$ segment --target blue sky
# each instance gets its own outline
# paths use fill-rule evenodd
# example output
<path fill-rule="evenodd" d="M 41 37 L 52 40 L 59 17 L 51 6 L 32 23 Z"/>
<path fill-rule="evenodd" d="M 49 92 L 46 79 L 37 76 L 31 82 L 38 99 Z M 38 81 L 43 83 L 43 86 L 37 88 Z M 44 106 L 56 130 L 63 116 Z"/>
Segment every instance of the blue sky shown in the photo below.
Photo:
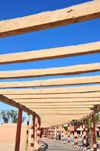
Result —
<path fill-rule="evenodd" d="M 0 54 L 4 54 L 17 52 L 21 52 L 35 50 L 50 48 L 60 47 L 67 46 L 82 44 L 100 41 L 100 18 L 96 19 L 79 23 L 74 24 L 45 30 L 38 31 L 20 35 L 3 38 L 0 38 Z M 52 11 L 57 9 L 61 9 L 67 7 L 81 3 L 87 2 L 87 0 L 69 0 L 71 1 L 63 0 L 14 0 L 16 1 L 10 0 L 2 0 L 4 1 L 0 1 L 0 20 L 12 19 L 17 17 L 21 17 L 38 13 L 46 11 Z M 80 64 L 96 63 L 100 62 L 100 53 L 96 54 L 94 54 L 75 57 L 73 57 L 58 59 L 31 62 L 27 63 L 18 63 L 6 65 L 0 65 L 0 71 L 12 70 L 31 69 L 39 69 L 57 67 L 70 66 Z M 90 73 L 77 75 L 65 76 L 52 76 L 48 77 L 32 78 L 12 79 L 0 80 L 0 82 L 7 81 L 17 81 L 38 80 L 55 78 L 72 77 L 85 76 L 100 75 L 100 72 L 96 72 L 94 73 Z M 0 108 L 5 109 L 11 109 L 12 107 L 2 103 L 0 103 Z M 25 112 L 24 115 L 26 116 Z"/>

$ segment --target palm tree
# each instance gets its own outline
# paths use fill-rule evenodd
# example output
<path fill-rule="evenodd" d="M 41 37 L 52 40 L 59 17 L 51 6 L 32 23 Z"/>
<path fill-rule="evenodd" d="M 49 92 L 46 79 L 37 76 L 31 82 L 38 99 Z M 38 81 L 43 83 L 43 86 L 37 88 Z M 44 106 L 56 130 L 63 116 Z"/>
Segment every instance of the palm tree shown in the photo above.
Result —
<path fill-rule="evenodd" d="M 91 122 L 91 118 L 89 118 L 85 120 L 86 127 L 87 131 L 87 146 L 88 144 L 87 148 L 92 148 L 93 147 L 92 136 L 92 131 Z M 96 114 L 94 117 L 95 125 L 100 121 L 100 117 L 99 114 Z"/>
<path fill-rule="evenodd" d="M 2 116 L 2 120 L 3 118 L 4 123 L 9 123 L 9 121 L 12 123 L 17 123 L 18 115 L 17 110 L 13 110 L 7 111 L 9 110 L 4 111 L 4 109 L 1 114 Z M 22 123 L 23 123 L 26 117 L 22 116 Z"/>
<path fill-rule="evenodd" d="M 4 122 L 4 123 L 8 123 L 10 118 L 9 111 L 8 110 L 4 111 L 4 109 L 1 113 L 1 116 Z"/>

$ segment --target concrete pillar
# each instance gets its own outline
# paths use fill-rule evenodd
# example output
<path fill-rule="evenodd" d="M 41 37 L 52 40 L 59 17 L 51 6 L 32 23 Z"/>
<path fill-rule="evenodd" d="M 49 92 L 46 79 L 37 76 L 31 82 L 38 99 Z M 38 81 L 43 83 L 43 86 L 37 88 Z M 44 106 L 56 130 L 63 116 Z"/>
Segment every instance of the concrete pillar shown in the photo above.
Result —
<path fill-rule="evenodd" d="M 58 128 L 59 128 L 57 125 L 57 140 L 59 140 Z"/>
<path fill-rule="evenodd" d="M 92 115 L 91 118 L 92 129 L 92 133 L 93 145 L 93 150 L 96 151 L 97 151 L 96 139 L 95 134 L 95 128 L 94 115 Z"/>
<path fill-rule="evenodd" d="M 39 148 L 40 144 L 40 119 L 38 119 L 37 124 L 37 148 Z"/>
<path fill-rule="evenodd" d="M 53 139 L 55 139 L 55 127 L 53 127 Z"/>
<path fill-rule="evenodd" d="M 22 109 L 19 109 L 18 114 L 17 127 L 16 135 L 15 146 L 15 151 L 19 151 L 20 145 L 20 140 L 21 130 L 22 116 Z"/>
<path fill-rule="evenodd" d="M 32 123 L 31 134 L 31 142 L 30 151 L 34 151 L 34 146 L 35 134 L 35 115 L 33 115 Z"/>
<path fill-rule="evenodd" d="M 63 142 L 64 140 L 64 126 L 62 124 L 62 131 L 61 136 L 62 134 L 61 138 Z"/>
<path fill-rule="evenodd" d="M 26 136 L 25 149 L 25 151 L 27 151 L 28 147 L 28 142 L 29 130 L 29 113 L 27 116 L 27 123 Z"/>
<path fill-rule="evenodd" d="M 77 135 L 77 122 L 75 122 L 74 133 L 74 145 L 77 146 L 78 146 L 78 142 Z"/>
<path fill-rule="evenodd" d="M 35 128 L 35 143 L 37 143 L 37 119 L 36 117 Z"/>
<path fill-rule="evenodd" d="M 50 140 L 52 138 L 51 131 L 51 126 L 50 129 Z"/>
<path fill-rule="evenodd" d="M 85 120 L 83 120 L 83 137 L 84 149 L 86 149 L 86 133 L 85 124 Z"/>
<path fill-rule="evenodd" d="M 68 143 L 70 143 L 70 124 L 68 124 Z"/>

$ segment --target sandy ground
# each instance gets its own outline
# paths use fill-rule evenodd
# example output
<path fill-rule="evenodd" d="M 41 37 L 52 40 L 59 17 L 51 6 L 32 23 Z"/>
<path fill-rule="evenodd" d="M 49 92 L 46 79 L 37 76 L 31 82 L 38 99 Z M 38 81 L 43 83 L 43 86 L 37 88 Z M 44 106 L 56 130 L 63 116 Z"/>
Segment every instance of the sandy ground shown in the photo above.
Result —
<path fill-rule="evenodd" d="M 5 150 L 10 151 L 14 151 L 15 146 L 15 142 L 7 141 L 0 141 L 0 151 L 7 151 Z M 20 147 L 20 151 L 24 151 L 25 149 L 25 142 L 23 142 L 25 141 L 21 142 Z"/>

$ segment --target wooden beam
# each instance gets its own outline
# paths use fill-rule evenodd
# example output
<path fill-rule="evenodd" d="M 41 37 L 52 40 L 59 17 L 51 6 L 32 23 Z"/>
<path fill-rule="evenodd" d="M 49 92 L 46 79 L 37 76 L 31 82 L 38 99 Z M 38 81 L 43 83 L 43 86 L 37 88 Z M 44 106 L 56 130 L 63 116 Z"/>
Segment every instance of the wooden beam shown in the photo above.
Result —
<path fill-rule="evenodd" d="M 61 112 L 57 113 L 58 112 L 54 113 L 42 113 L 38 114 L 42 117 L 45 116 L 55 116 L 53 117 L 58 116 L 68 117 L 73 116 L 79 116 L 79 115 L 80 114 L 80 116 L 83 116 L 90 114 L 91 112 L 86 113 L 75 113 L 77 112 L 71 113 L 59 113 Z"/>
<path fill-rule="evenodd" d="M 25 17 L 12 19 L 4 21 L 4 20 L 0 22 L 0 37 L 3 37 L 16 35 L 30 32 L 37 31 L 45 29 L 52 28 L 65 25 L 76 23 L 93 19 L 98 18 L 100 17 L 100 5 L 99 1 L 92 1 L 90 2 L 89 2 L 77 5 L 62 9 L 54 11 L 44 12 L 38 14 L 27 16 Z"/>
<path fill-rule="evenodd" d="M 55 107 L 62 106 L 67 106 L 65 107 L 70 106 L 78 106 L 82 105 L 89 106 L 93 105 L 100 104 L 100 100 L 99 102 L 81 102 L 75 103 L 77 102 L 73 103 L 75 102 L 65 103 L 60 102 L 59 104 L 59 102 L 55 103 L 23 103 L 23 105 L 28 106 L 34 106 L 35 107 L 42 106 L 46 107 L 44 106 L 57 106 Z"/>
<path fill-rule="evenodd" d="M 60 98 L 56 99 L 57 98 L 53 99 L 55 98 L 45 99 L 13 99 L 17 102 L 21 103 L 25 103 L 28 104 L 26 103 L 33 104 L 38 104 L 49 103 L 47 104 L 52 103 L 50 104 L 59 103 L 96 103 L 96 102 L 100 103 L 100 97 L 96 98 L 62 98 L 64 99 Z"/>
<path fill-rule="evenodd" d="M 45 99 L 68 99 L 79 98 L 77 99 L 86 98 L 92 98 L 90 99 L 96 98 L 100 98 L 100 92 L 96 93 L 80 93 L 66 94 L 41 94 L 43 95 L 39 94 L 38 95 L 34 94 L 31 94 L 33 95 L 29 94 L 23 95 L 24 94 L 20 95 L 22 94 L 18 95 L 7 95 L 5 96 L 10 98 L 8 99 L 21 99 L 19 100 L 24 99 L 34 99 L 32 100 L 36 99 L 34 100 L 44 99 L 45 102 Z"/>
<path fill-rule="evenodd" d="M 0 71 L 0 79 L 5 79 L 18 78 L 22 78 L 37 77 L 49 76 L 60 75 L 71 75 L 75 74 L 73 75 L 84 73 L 93 72 L 100 71 L 100 63 L 93 63 L 95 64 L 77 65 L 67 67 L 51 68 L 43 69 L 39 69 L 23 70 L 7 71 Z"/>
<path fill-rule="evenodd" d="M 72 111 L 74 110 L 68 109 L 70 110 L 66 109 L 62 109 L 64 110 L 60 109 L 62 110 L 56 109 L 57 110 L 51 109 L 47 110 L 49 109 L 40 110 L 42 109 L 38 110 L 40 109 L 34 109 L 35 112 L 36 110 L 38 114 L 42 113 L 40 114 L 44 113 L 43 114 L 45 113 L 50 114 L 48 113 L 54 114 L 58 113 L 59 114 L 74 114 L 79 113 L 77 114 L 85 113 L 89 113 L 93 111 L 90 109 L 85 108 L 87 109 L 85 110 L 82 109 L 84 108 L 81 109 L 77 110 L 79 109 Z"/>
<path fill-rule="evenodd" d="M 95 85 L 93 86 L 88 86 L 74 87 L 70 87 L 56 88 L 51 88 L 37 89 L 16 89 L 18 90 L 14 89 L 10 89 L 0 90 L 0 94 L 3 95 L 1 94 L 6 95 L 20 95 L 24 94 L 22 95 L 33 94 L 31 95 L 36 94 L 34 95 L 39 94 L 37 95 L 42 94 L 61 94 L 76 93 L 91 92 L 97 92 L 99 91 L 100 93 L 100 85 Z"/>
<path fill-rule="evenodd" d="M 48 113 L 52 114 L 56 114 L 57 113 L 62 115 L 65 114 L 69 115 L 70 114 L 84 114 L 84 113 L 88 114 L 94 111 L 88 108 L 68 108 L 70 109 L 66 108 L 68 109 L 63 108 L 65 109 L 59 108 L 61 109 L 57 108 L 59 109 L 55 108 L 57 109 L 49 109 L 51 108 L 47 109 L 49 108 L 45 109 L 44 107 L 44 110 L 40 108 L 41 109 L 36 109 L 38 108 L 34 109 L 36 108 L 32 109 L 36 112 L 38 112 L 36 113 L 40 115 L 41 114 L 47 114 L 45 113 L 50 114 Z"/>
<path fill-rule="evenodd" d="M 9 99 L 6 97 L 2 95 L 0 95 L 0 101 L 9 105 L 10 105 L 19 109 L 21 109 L 26 112 L 32 115 L 34 115 L 38 118 L 40 118 L 38 114 L 24 106 L 24 105 L 17 103 L 13 100 Z"/>
<path fill-rule="evenodd" d="M 94 42 L 96 43 L 83 44 L 74 46 L 70 46 L 57 48 L 47 49 L 35 51 L 26 52 L 22 52 L 16 53 L 6 54 L 0 55 L 0 64 L 18 63 L 33 61 L 45 60 L 58 58 L 62 58 L 76 56 L 90 54 L 96 53 L 100 53 L 100 42 Z"/>
<path fill-rule="evenodd" d="M 82 77 L 66 78 L 53 79 L 45 80 L 40 80 L 32 81 L 16 82 L 0 82 L 0 88 L 20 88 L 35 87 L 41 87 L 56 86 L 70 85 L 74 85 L 89 84 L 100 83 L 100 76 L 88 76 L 86 77 Z"/>
<path fill-rule="evenodd" d="M 74 108 L 75 113 L 77 111 L 91 111 L 89 110 L 93 111 L 92 110 L 91 108 L 81 108 L 83 109 L 79 108 Z M 49 109 L 50 112 L 54 112 L 53 111 L 57 112 L 61 112 L 62 110 L 62 108 L 60 108 L 54 109 L 53 108 Z M 34 108 L 33 106 L 34 111 L 37 110 L 37 112 L 47 112 L 49 110 L 45 108 L 43 109 L 44 108 L 41 109 L 34 109 Z M 70 112 L 70 111 L 73 112 L 73 108 L 71 109 L 72 108 L 67 109 L 69 108 L 64 108 L 63 111 Z"/>
<path fill-rule="evenodd" d="M 61 106 L 37 106 L 31 105 L 27 105 L 27 107 L 31 109 L 32 107 L 33 111 L 35 109 L 40 109 L 45 108 L 52 109 L 50 108 L 56 109 L 63 108 L 61 109 L 74 108 L 72 109 L 77 108 L 92 108 L 94 106 L 92 105 L 81 104 L 73 105 L 69 105 L 71 104 L 64 106 L 59 105 Z"/>

